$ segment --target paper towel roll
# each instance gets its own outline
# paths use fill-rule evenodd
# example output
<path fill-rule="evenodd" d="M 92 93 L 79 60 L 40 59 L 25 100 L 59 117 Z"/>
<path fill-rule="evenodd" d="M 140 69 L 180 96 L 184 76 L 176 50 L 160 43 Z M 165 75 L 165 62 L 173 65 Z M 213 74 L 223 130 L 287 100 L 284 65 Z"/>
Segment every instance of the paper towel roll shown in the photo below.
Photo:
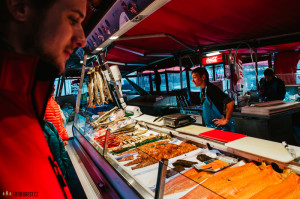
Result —
<path fill-rule="evenodd" d="M 139 107 L 135 106 L 128 106 L 125 108 L 125 112 L 133 114 L 133 116 L 137 116 L 142 114 L 142 112 L 141 112 Z"/>

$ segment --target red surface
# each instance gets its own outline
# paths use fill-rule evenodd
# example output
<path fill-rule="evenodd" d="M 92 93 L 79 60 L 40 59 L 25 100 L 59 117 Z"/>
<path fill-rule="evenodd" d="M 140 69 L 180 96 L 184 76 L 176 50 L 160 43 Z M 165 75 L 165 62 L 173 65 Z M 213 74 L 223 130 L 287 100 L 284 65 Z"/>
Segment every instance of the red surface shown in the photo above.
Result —
<path fill-rule="evenodd" d="M 241 138 L 246 137 L 246 135 L 235 133 L 230 132 L 226 131 L 218 130 L 210 130 L 212 131 L 203 132 L 205 133 L 200 133 L 199 136 L 208 138 L 224 142 L 230 142 Z"/>
<path fill-rule="evenodd" d="M 172 0 L 128 31 L 124 36 L 165 33 L 169 34 L 193 48 L 205 48 L 212 45 L 220 45 L 234 43 L 238 46 L 240 41 L 252 41 L 256 39 L 269 38 L 277 36 L 300 32 L 299 22 L 300 18 L 299 12 L 300 8 L 299 0 L 291 0 L 287 2 L 283 0 L 274 1 L 272 0 L 256 0 L 248 1 L 232 0 L 228 1 L 220 0 L 209 1 L 205 0 L 187 0 L 183 1 L 179 0 Z M 145 39 L 135 39 L 116 41 L 114 43 L 130 49 L 134 48 L 137 51 L 145 53 L 164 53 L 168 52 L 175 53 L 179 51 L 187 50 L 187 47 L 182 45 L 169 37 L 164 36 Z M 112 61 L 126 63 L 150 63 L 158 59 L 158 57 L 150 57 L 134 55 L 124 51 L 119 51 L 110 50 L 107 55 L 107 60 Z M 274 52 L 299 48 L 299 43 L 300 42 L 287 45 L 275 45 L 268 47 L 263 47 L 258 49 L 258 53 Z M 239 50 L 238 53 L 249 52 L 249 50 Z M 241 47 L 247 48 L 245 45 Z"/>

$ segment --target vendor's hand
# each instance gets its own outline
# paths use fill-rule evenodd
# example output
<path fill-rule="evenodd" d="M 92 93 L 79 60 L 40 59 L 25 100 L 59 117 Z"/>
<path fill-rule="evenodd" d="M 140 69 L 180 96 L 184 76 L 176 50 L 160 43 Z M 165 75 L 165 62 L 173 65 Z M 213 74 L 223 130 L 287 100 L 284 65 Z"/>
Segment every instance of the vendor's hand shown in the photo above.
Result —
<path fill-rule="evenodd" d="M 64 140 L 64 142 L 63 140 L 64 146 L 68 145 L 68 141 Z"/>
<path fill-rule="evenodd" d="M 221 119 L 215 119 L 211 120 L 214 121 L 215 125 L 218 126 L 223 126 L 225 125 L 230 121 L 225 118 L 224 119 L 224 115 Z"/>

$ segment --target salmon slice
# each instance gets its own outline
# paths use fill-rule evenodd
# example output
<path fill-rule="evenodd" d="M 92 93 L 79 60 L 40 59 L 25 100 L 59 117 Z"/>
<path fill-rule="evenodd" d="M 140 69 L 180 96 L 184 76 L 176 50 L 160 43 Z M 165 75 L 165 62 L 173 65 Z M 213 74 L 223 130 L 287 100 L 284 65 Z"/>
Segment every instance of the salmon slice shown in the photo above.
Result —
<path fill-rule="evenodd" d="M 201 184 L 199 185 L 191 191 L 182 197 L 181 199 L 221 199 L 221 198 L 223 199 L 223 197 L 204 187 Z"/>
<path fill-rule="evenodd" d="M 219 194 L 226 198 L 247 199 L 251 197 L 260 191 L 271 185 L 278 184 L 282 182 L 280 174 L 273 170 L 272 166 L 267 166 L 266 168 L 261 171 L 256 175 L 249 176 L 246 178 L 228 182 L 222 189 L 223 190 L 218 191 Z"/>
<path fill-rule="evenodd" d="M 195 168 L 193 168 L 178 176 L 166 183 L 165 187 L 165 191 L 164 195 L 167 195 L 176 193 L 184 191 L 200 183 L 212 175 L 211 173 L 203 171 L 202 172 L 198 172 Z"/>
<path fill-rule="evenodd" d="M 228 163 L 220 160 L 216 160 L 206 165 L 200 167 L 203 169 L 207 169 L 212 168 L 214 170 L 215 170 L 219 169 L 228 165 Z"/>
<path fill-rule="evenodd" d="M 242 179 L 252 175 L 254 175 L 260 172 L 260 170 L 258 166 L 251 162 L 241 166 L 232 168 L 225 169 L 225 170 L 218 173 L 207 180 L 202 184 L 204 186 L 210 189 L 218 187 L 222 187 L 223 184 L 229 182 L 227 181 L 232 181 L 238 179 Z"/>
<path fill-rule="evenodd" d="M 203 181 L 202 186 L 198 186 L 190 192 L 186 194 L 183 198 L 196 198 L 200 199 L 200 198 L 204 199 L 213 198 L 223 198 L 214 193 L 223 188 L 221 187 L 225 187 L 227 182 L 230 181 L 238 179 L 243 179 L 248 177 L 249 176 L 255 175 L 259 173 L 260 171 L 259 167 L 258 167 L 253 163 L 247 163 L 247 164 L 237 167 L 232 168 L 228 168 L 220 172 L 209 178 L 204 182 Z"/>
<path fill-rule="evenodd" d="M 274 199 L 299 199 L 300 197 L 300 178 L 297 174 L 293 173 L 291 173 L 284 181 L 280 183 L 269 187 L 261 191 L 252 197 L 250 198 L 253 199 L 271 198 Z"/>

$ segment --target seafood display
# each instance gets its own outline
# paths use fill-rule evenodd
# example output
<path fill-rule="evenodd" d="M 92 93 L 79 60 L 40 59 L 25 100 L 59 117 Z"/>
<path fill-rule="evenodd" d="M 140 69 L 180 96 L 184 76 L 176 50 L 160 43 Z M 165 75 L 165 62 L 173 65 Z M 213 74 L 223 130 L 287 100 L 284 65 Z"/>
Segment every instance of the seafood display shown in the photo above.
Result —
<path fill-rule="evenodd" d="M 97 104 L 101 106 L 101 104 L 103 104 L 108 103 L 109 99 L 111 101 L 113 101 L 108 85 L 102 70 L 101 70 L 100 66 L 96 66 L 95 68 L 90 68 L 88 72 L 86 73 L 89 75 L 88 92 L 89 95 L 87 107 L 91 107 L 92 108 L 94 104 Z"/>
<path fill-rule="evenodd" d="M 90 141 L 99 151 L 104 145 L 108 147 L 106 151 L 109 157 L 121 168 L 138 181 L 147 190 L 153 194 L 156 190 L 158 174 L 158 163 L 163 159 L 169 160 L 166 176 L 164 176 L 166 181 L 164 189 L 164 198 L 168 199 L 183 198 L 209 198 L 213 199 L 220 198 L 243 199 L 254 198 L 300 198 L 300 177 L 288 169 L 281 170 L 264 163 L 255 163 L 248 159 L 238 156 L 238 154 L 232 154 L 221 151 L 199 144 L 195 145 L 185 139 L 179 137 L 175 137 L 170 132 L 170 135 L 156 132 L 144 124 L 130 117 L 125 117 L 125 111 L 116 107 L 111 110 L 101 115 L 97 120 L 90 122 L 91 127 Z M 104 96 L 98 95 L 100 102 Z M 91 83 L 100 85 L 97 80 Z M 98 100 L 95 95 L 94 99 Z"/>
<path fill-rule="evenodd" d="M 109 125 L 112 124 L 117 121 L 125 119 L 124 118 L 125 113 L 123 109 L 119 109 L 116 107 L 114 107 L 114 108 L 102 115 L 96 120 L 92 122 L 90 122 L 90 125 L 96 130 L 100 128 L 101 127 L 105 128 Z"/>
<path fill-rule="evenodd" d="M 135 149 L 133 149 L 119 155 L 134 153 L 138 153 L 137 158 L 132 161 L 127 163 L 123 166 L 129 166 L 136 165 L 130 168 L 132 169 L 132 170 L 140 168 L 151 165 L 156 163 L 162 159 L 170 159 L 177 156 L 187 153 L 194 150 L 198 149 L 199 148 L 191 144 L 183 142 L 179 145 L 173 144 L 168 141 L 160 141 L 158 142 L 150 143 L 142 146 Z"/>

